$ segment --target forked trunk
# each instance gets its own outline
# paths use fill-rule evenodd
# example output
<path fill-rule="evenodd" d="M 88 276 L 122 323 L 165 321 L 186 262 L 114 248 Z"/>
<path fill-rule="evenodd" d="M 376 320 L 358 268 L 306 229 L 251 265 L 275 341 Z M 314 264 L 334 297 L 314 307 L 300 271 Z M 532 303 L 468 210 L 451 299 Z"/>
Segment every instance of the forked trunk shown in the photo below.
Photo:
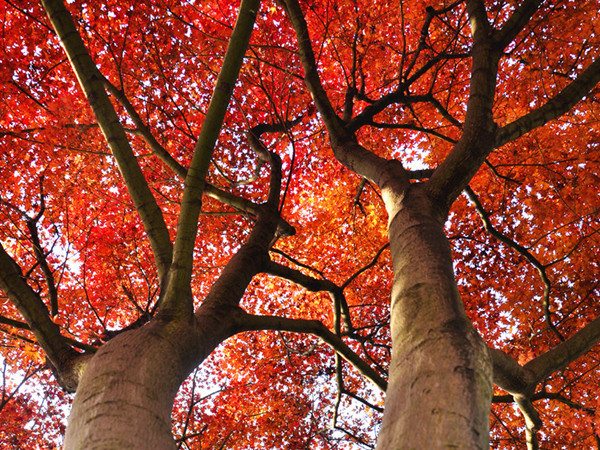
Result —
<path fill-rule="evenodd" d="M 466 316 L 454 277 L 450 248 L 443 229 L 443 217 L 417 185 L 409 189 L 404 197 L 383 192 L 390 218 L 389 233 L 395 274 L 391 310 L 391 327 L 393 347 L 384 417 L 377 448 L 381 450 L 443 448 L 483 449 L 488 447 L 489 434 L 488 421 L 492 391 L 492 366 L 488 349 Z M 156 321 L 140 329 L 121 334 L 103 346 L 90 362 L 79 384 L 65 439 L 65 449 L 163 449 L 176 448 L 171 433 L 171 414 L 174 397 L 182 381 L 223 339 L 234 333 L 233 328 L 213 314 L 207 314 L 208 322 L 180 328 Z M 197 330 L 213 330 L 209 335 Z"/>
<path fill-rule="evenodd" d="M 454 277 L 450 248 L 443 231 L 443 217 L 419 187 L 412 187 L 401 202 L 398 196 L 388 195 L 394 204 L 386 204 L 390 216 L 389 233 L 395 276 L 392 295 L 391 316 L 391 329 L 393 346 L 384 417 L 377 448 L 381 450 L 441 448 L 479 449 L 488 448 L 489 436 L 489 415 L 492 392 L 492 366 L 487 347 L 466 316 Z"/>

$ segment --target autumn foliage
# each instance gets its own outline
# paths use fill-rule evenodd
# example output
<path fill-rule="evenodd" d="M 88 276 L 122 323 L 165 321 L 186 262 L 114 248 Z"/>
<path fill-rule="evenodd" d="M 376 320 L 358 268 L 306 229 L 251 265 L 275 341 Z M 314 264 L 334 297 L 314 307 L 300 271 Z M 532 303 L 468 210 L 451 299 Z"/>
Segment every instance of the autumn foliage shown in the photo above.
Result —
<path fill-rule="evenodd" d="M 492 112 L 497 144 L 451 206 L 444 228 L 451 245 L 455 275 L 467 315 L 485 342 L 523 365 L 562 343 L 600 316 L 600 90 L 593 81 L 578 89 L 574 105 L 554 118 L 555 107 L 515 127 L 514 122 L 558 97 L 574 83 L 598 77 L 600 52 L 599 1 L 409 1 L 317 0 L 301 2 L 322 86 L 340 120 L 360 145 L 380 158 L 400 160 L 413 184 L 426 183 L 463 136 L 473 77 L 473 27 L 466 4 L 484 4 L 491 29 L 501 30 L 522 11 L 528 18 L 507 42 L 498 63 Z M 388 218 L 380 187 L 335 158 L 323 110 L 307 86 L 296 32 L 283 1 L 263 1 L 208 168 L 196 238 L 191 285 L 195 309 L 200 306 L 228 262 L 247 240 L 259 216 L 258 205 L 268 200 L 274 170 L 269 151 L 282 159 L 278 230 L 269 251 L 271 265 L 250 280 L 239 305 L 248 314 L 301 320 L 237 334 L 223 342 L 183 383 L 174 403 L 172 429 L 178 448 L 293 449 L 374 448 L 383 414 L 391 353 L 390 298 L 394 276 L 388 238 Z M 44 8 L 37 1 L 1 0 L 0 7 L 0 241 L 4 254 L 17 264 L 27 285 L 38 295 L 68 346 L 90 355 L 126 327 L 138 329 L 158 315 L 162 293 L 156 253 L 131 194 L 137 185 L 126 182 Z M 66 5 L 99 72 L 94 76 L 108 94 L 173 243 L 176 239 L 186 176 L 240 7 L 238 1 L 74 1 Z M 0 289 L 0 361 L 4 366 L 0 404 L 1 448 L 61 448 L 71 398 L 57 384 L 37 337 L 9 293 Z M 580 357 L 565 356 L 564 364 L 539 382 L 527 398 L 544 423 L 536 434 L 540 448 L 600 448 L 600 352 L 598 331 L 587 336 L 590 346 Z M 489 419 L 491 448 L 524 448 L 528 424 L 514 397 L 496 385 Z M 352 364 L 325 335 L 323 328 L 361 362 Z M 0 274 L 11 277 L 8 259 L 1 257 Z"/>

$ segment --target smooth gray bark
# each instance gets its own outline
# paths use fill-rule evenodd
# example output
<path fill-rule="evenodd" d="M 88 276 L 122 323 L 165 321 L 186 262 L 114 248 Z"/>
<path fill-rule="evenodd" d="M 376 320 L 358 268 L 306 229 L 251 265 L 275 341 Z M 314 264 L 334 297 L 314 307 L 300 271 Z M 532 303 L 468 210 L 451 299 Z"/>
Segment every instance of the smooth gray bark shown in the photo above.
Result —
<path fill-rule="evenodd" d="M 170 417 L 174 398 L 182 378 L 182 368 L 181 353 L 176 342 L 154 323 L 143 328 L 121 334 L 103 346 L 88 364 L 79 385 L 71 411 L 63 448 L 68 450 L 81 449 L 176 449 L 172 436 Z"/>
<path fill-rule="evenodd" d="M 451 448 L 482 449 L 488 447 L 489 437 L 488 419 L 492 394 L 492 363 L 487 347 L 466 317 L 455 281 L 449 244 L 443 232 L 443 217 L 420 188 L 410 188 L 400 203 L 387 204 L 390 215 L 389 233 L 395 276 L 392 294 L 391 325 L 393 349 L 384 417 L 377 448 L 381 450 L 398 449 Z"/>
<path fill-rule="evenodd" d="M 103 345 L 88 363 L 79 383 L 69 419 L 64 446 L 64 450 L 117 449 L 139 450 L 175 448 L 171 425 L 171 415 L 175 396 L 182 382 L 218 345 L 236 332 L 238 325 L 237 320 L 240 310 L 223 308 L 217 312 L 213 306 L 201 307 L 190 322 L 170 322 L 157 319 L 141 328 L 122 333 Z"/>

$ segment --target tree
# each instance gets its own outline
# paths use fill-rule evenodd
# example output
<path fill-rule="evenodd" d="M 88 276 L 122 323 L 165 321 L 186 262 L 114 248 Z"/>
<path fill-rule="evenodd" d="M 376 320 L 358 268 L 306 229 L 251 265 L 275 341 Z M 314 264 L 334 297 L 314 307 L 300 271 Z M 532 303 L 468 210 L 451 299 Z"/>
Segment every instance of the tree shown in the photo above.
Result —
<path fill-rule="evenodd" d="M 257 448 L 276 439 L 282 448 L 344 448 L 348 445 L 379 448 L 519 448 L 600 446 L 597 417 L 600 325 L 599 292 L 600 147 L 599 142 L 600 21 L 598 1 L 437 1 L 367 2 L 341 0 L 261 2 L 257 1 L 156 2 L 6 1 L 2 3 L 1 229 L 0 266 L 2 355 L 13 373 L 49 390 L 55 408 L 70 402 L 40 369 L 47 366 L 64 392 L 75 392 L 65 437 L 65 448 Z M 2 407 L 10 423 L 32 420 L 31 394 L 17 395 L 20 381 L 5 376 Z"/>

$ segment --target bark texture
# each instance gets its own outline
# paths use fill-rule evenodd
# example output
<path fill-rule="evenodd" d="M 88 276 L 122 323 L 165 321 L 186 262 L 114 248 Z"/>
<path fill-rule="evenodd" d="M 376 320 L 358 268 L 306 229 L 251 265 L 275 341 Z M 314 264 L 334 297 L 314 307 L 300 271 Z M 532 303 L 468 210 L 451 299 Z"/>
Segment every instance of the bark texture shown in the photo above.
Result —
<path fill-rule="evenodd" d="M 180 346 L 176 341 L 177 333 L 170 333 L 158 323 L 153 323 L 145 327 L 119 335 L 103 346 L 89 363 L 80 382 L 71 412 L 64 445 L 64 449 L 165 449 L 176 448 L 172 437 L 170 416 L 174 397 L 180 384 L 186 376 Z"/>
<path fill-rule="evenodd" d="M 141 328 L 120 334 L 102 346 L 87 365 L 79 384 L 69 419 L 64 446 L 64 450 L 119 449 L 145 450 L 176 448 L 171 429 L 171 413 L 175 396 L 182 382 L 219 344 L 236 332 L 238 310 L 221 311 L 217 315 L 212 307 L 201 307 L 190 322 L 170 322 L 157 319 Z"/>
<path fill-rule="evenodd" d="M 449 245 L 443 231 L 443 217 L 420 188 L 410 188 L 400 203 L 387 204 L 390 215 L 389 233 L 395 276 L 392 295 L 391 324 L 393 351 L 383 424 L 378 441 L 378 449 L 468 448 L 473 449 L 487 448 L 489 439 L 488 418 L 492 394 L 492 363 L 487 347 L 466 317 L 455 281 Z M 386 198 L 400 198 L 389 194 Z"/>

